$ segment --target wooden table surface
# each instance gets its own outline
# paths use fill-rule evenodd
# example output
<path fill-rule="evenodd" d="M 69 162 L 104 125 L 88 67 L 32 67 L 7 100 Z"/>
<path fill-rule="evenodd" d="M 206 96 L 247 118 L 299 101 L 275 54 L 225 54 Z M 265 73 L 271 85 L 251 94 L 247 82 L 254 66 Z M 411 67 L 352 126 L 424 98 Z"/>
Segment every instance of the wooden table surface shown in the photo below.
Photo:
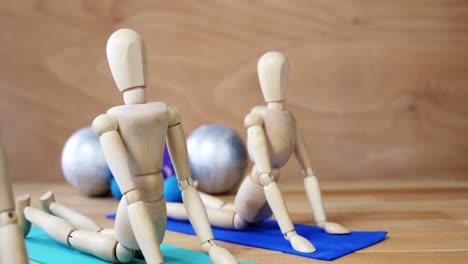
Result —
<path fill-rule="evenodd" d="M 390 233 L 383 242 L 333 261 L 337 264 L 370 263 L 468 263 L 468 181 L 399 181 L 323 181 L 322 187 L 329 220 L 338 222 L 353 230 L 386 230 Z M 34 206 L 39 206 L 38 199 L 40 195 L 50 189 L 55 191 L 57 200 L 88 215 L 105 227 L 112 227 L 113 222 L 104 218 L 105 214 L 114 212 L 118 202 L 112 198 L 86 198 L 64 183 L 16 183 L 14 186 L 15 194 L 31 193 Z M 323 262 L 261 249 L 219 242 L 241 260 L 255 261 L 263 263 L 326 263 Z M 311 224 L 313 220 L 305 194 L 299 181 L 292 183 L 281 183 L 281 188 L 285 195 L 288 207 L 292 214 L 293 220 L 297 223 Z M 200 251 L 197 237 L 166 231 L 165 243 Z M 232 202 L 233 195 L 226 195 L 222 198 Z"/>

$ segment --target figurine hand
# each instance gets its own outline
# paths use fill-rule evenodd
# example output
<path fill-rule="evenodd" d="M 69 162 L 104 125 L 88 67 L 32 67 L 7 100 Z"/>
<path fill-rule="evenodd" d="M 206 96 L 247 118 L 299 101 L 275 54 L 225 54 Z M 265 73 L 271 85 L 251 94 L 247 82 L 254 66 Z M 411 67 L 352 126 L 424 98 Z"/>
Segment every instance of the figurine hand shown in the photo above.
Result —
<path fill-rule="evenodd" d="M 350 231 L 341 225 L 336 223 L 330 222 L 325 222 L 327 221 L 316 224 L 327 233 L 332 234 L 346 234 L 350 233 Z"/>
<path fill-rule="evenodd" d="M 214 245 L 209 249 L 208 253 L 211 259 L 214 264 L 237 264 L 237 260 L 236 259 L 230 252 L 223 248 L 216 245 Z"/>
<path fill-rule="evenodd" d="M 316 250 L 314 246 L 306 239 L 303 237 L 299 235 L 294 232 L 294 233 L 290 238 L 289 240 L 293 249 L 300 252 L 307 253 L 315 252 Z"/>

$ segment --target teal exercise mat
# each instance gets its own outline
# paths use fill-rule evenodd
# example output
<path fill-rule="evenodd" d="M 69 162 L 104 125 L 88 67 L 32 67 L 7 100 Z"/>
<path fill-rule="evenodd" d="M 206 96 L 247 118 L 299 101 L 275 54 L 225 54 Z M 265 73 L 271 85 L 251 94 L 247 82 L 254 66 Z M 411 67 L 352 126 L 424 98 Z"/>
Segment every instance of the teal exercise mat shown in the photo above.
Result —
<path fill-rule="evenodd" d="M 26 245 L 29 257 L 32 260 L 44 264 L 105 264 L 111 263 L 98 258 L 78 251 L 69 246 L 63 245 L 54 240 L 41 229 L 37 226 L 33 226 L 26 239 Z M 212 263 L 208 255 L 203 253 L 174 246 L 165 244 L 161 244 L 161 250 L 166 264 L 185 264 L 198 263 L 196 264 Z M 147 263 L 143 260 L 139 259 L 135 259 L 130 263 L 137 264 L 142 264 Z M 240 262 L 238 263 L 251 264 L 256 264 L 253 262 Z"/>

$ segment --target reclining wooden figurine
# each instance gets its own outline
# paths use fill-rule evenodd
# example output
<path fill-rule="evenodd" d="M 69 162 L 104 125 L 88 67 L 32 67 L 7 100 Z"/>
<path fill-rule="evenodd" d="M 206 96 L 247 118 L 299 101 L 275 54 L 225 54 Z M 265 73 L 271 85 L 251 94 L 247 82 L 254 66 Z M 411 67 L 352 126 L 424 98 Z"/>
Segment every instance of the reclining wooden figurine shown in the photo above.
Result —
<path fill-rule="evenodd" d="M 26 251 L 23 236 L 18 224 L 17 218 L 15 214 L 15 206 L 10 182 L 7 174 L 6 163 L 2 146 L 0 143 L 0 263 L 23 264 L 28 264 L 29 262 Z"/>
<path fill-rule="evenodd" d="M 95 119 L 92 126 L 94 131 L 100 136 L 100 142 L 107 162 L 123 194 L 117 210 L 114 232 L 108 232 L 91 220 L 56 202 L 51 191 L 41 198 L 43 211 L 28 206 L 29 196 L 18 200 L 18 206 L 23 213 L 23 226 L 26 233 L 29 222 L 36 224 L 58 241 L 108 261 L 125 263 L 131 261 L 136 251 L 140 250 L 148 263 L 164 263 L 159 245 L 164 237 L 166 225 L 166 204 L 163 195 L 164 180 L 161 173 L 163 153 L 166 136 L 170 155 L 173 162 L 184 202 L 190 220 L 200 240 L 202 249 L 209 254 L 214 263 L 237 263 L 234 257 L 226 250 L 215 244 L 206 211 L 191 178 L 188 161 L 185 136 L 182 128 L 180 115 L 176 109 L 161 102 L 147 102 L 145 90 L 146 84 L 146 61 L 143 41 L 135 30 L 121 29 L 112 34 L 107 45 L 107 55 L 112 74 L 119 90 L 123 92 L 124 105 L 114 107 Z"/>
<path fill-rule="evenodd" d="M 254 165 L 250 174 L 242 183 L 235 198 L 234 204 L 226 204 L 221 200 L 206 194 L 200 194 L 207 209 L 210 221 L 214 226 L 231 229 L 244 229 L 247 224 L 257 223 L 269 218 L 274 214 L 283 235 L 291 244 L 294 249 L 301 252 L 312 252 L 316 249 L 309 241 L 297 234 L 294 227 L 277 183 L 280 170 L 294 153 L 303 170 L 305 187 L 309 201 L 312 207 L 316 224 L 326 232 L 334 234 L 341 234 L 350 233 L 347 229 L 338 224 L 327 221 L 323 205 L 318 181 L 313 171 L 306 144 L 301 134 L 297 128 L 295 119 L 289 111 L 285 110 L 285 103 L 287 91 L 288 62 L 284 55 L 278 52 L 268 52 L 261 57 L 258 63 L 258 73 L 260 84 L 267 106 L 255 106 L 246 117 L 244 122 L 248 135 L 247 146 L 249 155 Z M 180 204 L 174 203 L 168 203 L 168 216 L 178 219 L 187 219 L 186 212 Z"/>

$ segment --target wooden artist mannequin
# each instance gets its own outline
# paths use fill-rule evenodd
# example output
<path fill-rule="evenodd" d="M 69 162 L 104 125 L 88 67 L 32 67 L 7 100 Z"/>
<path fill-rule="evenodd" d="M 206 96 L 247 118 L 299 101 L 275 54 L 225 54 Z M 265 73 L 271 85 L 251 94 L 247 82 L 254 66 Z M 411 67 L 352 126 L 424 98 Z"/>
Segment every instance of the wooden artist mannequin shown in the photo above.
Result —
<path fill-rule="evenodd" d="M 114 232 L 107 232 L 91 220 L 55 202 L 51 191 L 41 198 L 43 211 L 23 205 L 25 218 L 42 228 L 58 241 L 106 260 L 116 262 L 128 262 L 133 258 L 135 251 L 141 250 L 148 263 L 163 263 L 163 259 L 159 246 L 164 237 L 166 225 L 166 205 L 163 193 L 164 180 L 161 172 L 164 146 L 166 137 L 169 150 L 175 169 L 188 217 L 198 235 L 203 250 L 209 254 L 214 263 L 238 263 L 227 250 L 215 245 L 206 211 L 191 178 L 188 161 L 185 136 L 182 128 L 180 116 L 176 109 L 159 102 L 146 102 L 146 60 L 143 41 L 135 30 L 121 29 L 112 34 L 107 45 L 107 55 L 112 74 L 119 89 L 123 94 L 125 105 L 113 107 L 95 119 L 92 126 L 94 131 L 100 136 L 100 142 L 107 162 L 123 194 L 117 210 Z"/>
<path fill-rule="evenodd" d="M 7 173 L 6 162 L 1 144 L 0 145 L 0 263 L 23 264 L 29 263 L 25 247 L 23 236 L 18 224 L 17 218 L 15 212 L 15 206 L 10 182 Z"/>
<path fill-rule="evenodd" d="M 268 52 L 261 57 L 258 63 L 258 74 L 261 87 L 267 106 L 255 106 L 246 117 L 244 122 L 248 135 L 247 146 L 249 155 L 254 165 L 250 174 L 242 183 L 235 198 L 234 204 L 226 204 L 221 200 L 202 193 L 202 198 L 207 208 L 211 223 L 215 226 L 226 228 L 243 229 L 248 223 L 257 223 L 269 218 L 273 213 L 285 238 L 289 241 L 294 249 L 301 252 L 312 252 L 316 249 L 309 241 L 297 234 L 291 220 L 285 203 L 277 182 L 280 170 L 294 153 L 301 166 L 304 176 L 304 183 L 308 199 L 313 211 L 316 224 L 326 232 L 334 234 L 344 234 L 350 232 L 339 224 L 327 221 L 323 205 L 318 181 L 313 172 L 309 155 L 306 144 L 296 125 L 296 121 L 290 112 L 284 109 L 287 91 L 287 83 L 288 65 L 286 57 L 278 52 Z M 183 207 L 175 203 L 168 203 L 168 216 L 182 220 L 186 218 Z"/>

